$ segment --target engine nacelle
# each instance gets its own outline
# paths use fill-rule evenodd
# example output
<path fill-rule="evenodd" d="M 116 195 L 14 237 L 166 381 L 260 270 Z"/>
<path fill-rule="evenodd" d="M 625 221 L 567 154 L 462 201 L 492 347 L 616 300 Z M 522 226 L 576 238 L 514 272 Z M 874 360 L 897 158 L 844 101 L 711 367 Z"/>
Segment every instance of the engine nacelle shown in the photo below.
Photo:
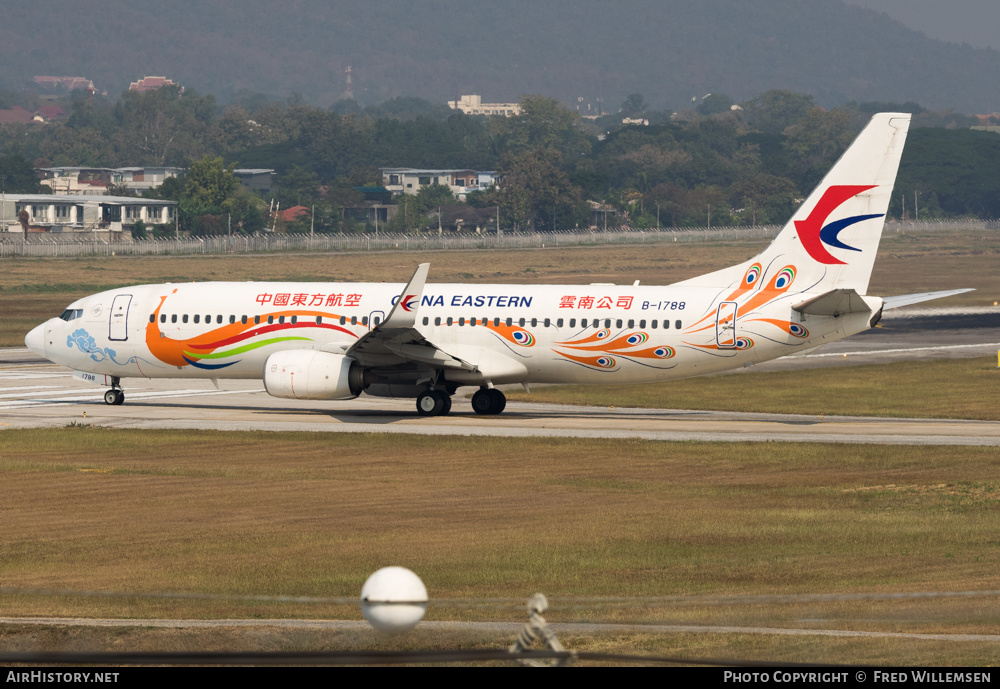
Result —
<path fill-rule="evenodd" d="M 364 390 L 364 370 L 355 360 L 343 355 L 311 350 L 287 350 L 271 354 L 265 362 L 263 380 L 267 393 L 278 398 L 328 400 L 354 399 Z"/>

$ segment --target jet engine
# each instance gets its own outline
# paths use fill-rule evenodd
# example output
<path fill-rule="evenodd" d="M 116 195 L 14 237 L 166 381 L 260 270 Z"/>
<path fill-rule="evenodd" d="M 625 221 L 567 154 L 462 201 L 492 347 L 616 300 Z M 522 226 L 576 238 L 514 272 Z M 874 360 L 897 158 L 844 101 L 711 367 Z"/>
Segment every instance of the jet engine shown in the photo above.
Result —
<path fill-rule="evenodd" d="M 263 380 L 267 393 L 278 398 L 326 400 L 342 400 L 356 398 L 364 389 L 364 370 L 355 360 L 343 355 L 311 350 L 288 350 L 271 354 L 265 362 Z"/>

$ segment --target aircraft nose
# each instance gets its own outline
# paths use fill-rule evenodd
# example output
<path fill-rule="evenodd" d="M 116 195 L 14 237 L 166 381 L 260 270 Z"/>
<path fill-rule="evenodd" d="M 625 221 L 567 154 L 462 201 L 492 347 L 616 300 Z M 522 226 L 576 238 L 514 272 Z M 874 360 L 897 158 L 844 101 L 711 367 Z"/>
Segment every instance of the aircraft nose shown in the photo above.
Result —
<path fill-rule="evenodd" d="M 25 345 L 33 352 L 43 357 L 46 357 L 45 348 L 45 327 L 43 323 L 31 330 L 25 337 Z"/>

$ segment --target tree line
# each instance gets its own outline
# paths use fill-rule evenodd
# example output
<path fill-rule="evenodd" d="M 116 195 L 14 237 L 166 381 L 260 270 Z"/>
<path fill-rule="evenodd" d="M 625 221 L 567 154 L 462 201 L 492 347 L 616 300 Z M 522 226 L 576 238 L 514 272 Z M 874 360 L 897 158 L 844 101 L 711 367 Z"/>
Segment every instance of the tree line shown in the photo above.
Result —
<path fill-rule="evenodd" d="M 590 120 L 544 96 L 524 96 L 521 114 L 511 118 L 471 116 L 416 98 L 399 98 L 363 109 L 350 99 L 327 109 L 312 107 L 297 96 L 282 102 L 250 93 L 222 108 L 212 96 L 168 87 L 147 93 L 125 92 L 117 101 L 75 93 L 66 103 L 68 117 L 61 124 L 0 126 L 0 182 L 8 192 L 39 190 L 28 170 L 33 167 L 170 165 L 189 168 L 185 179 L 170 180 L 152 195 L 179 201 L 182 229 L 198 234 L 262 230 L 273 205 L 316 207 L 315 216 L 291 226 L 292 230 L 340 231 L 358 229 L 342 209 L 362 205 L 360 187 L 381 185 L 380 167 L 495 170 L 502 182 L 498 187 L 468 195 L 472 206 L 498 207 L 503 226 L 545 232 L 589 225 L 596 209 L 613 224 L 633 227 L 782 224 L 876 111 L 911 111 L 914 116 L 890 215 L 911 218 L 917 200 L 921 218 L 963 216 L 1000 217 L 1000 135 L 968 128 L 979 121 L 950 111 L 932 112 L 912 103 L 847 103 L 833 110 L 820 109 L 809 95 L 775 89 L 737 105 L 721 94 L 710 95 L 685 112 L 656 111 L 647 107 L 641 94 L 631 94 L 614 114 Z M 392 202 L 402 206 L 386 230 L 417 231 L 428 224 L 427 209 L 455 203 L 445 189 L 432 187 Z M 234 166 L 276 169 L 277 192 L 266 200 L 244 190 L 231 173 Z"/>

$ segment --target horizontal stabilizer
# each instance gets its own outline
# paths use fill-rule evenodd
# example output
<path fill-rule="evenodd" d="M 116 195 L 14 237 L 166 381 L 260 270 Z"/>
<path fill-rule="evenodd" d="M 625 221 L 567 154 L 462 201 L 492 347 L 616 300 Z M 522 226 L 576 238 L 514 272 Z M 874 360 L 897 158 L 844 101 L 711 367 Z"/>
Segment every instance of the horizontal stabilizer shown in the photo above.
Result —
<path fill-rule="evenodd" d="M 961 289 L 931 292 L 909 294 L 883 298 L 884 304 L 884 309 L 893 309 L 905 306 L 942 298 L 967 292 L 974 291 L 974 288 L 965 288 Z"/>
<path fill-rule="evenodd" d="M 872 309 L 858 293 L 852 288 L 842 288 L 832 290 L 794 305 L 792 309 L 802 314 L 811 315 L 831 316 L 836 317 L 851 313 L 870 313 Z"/>

